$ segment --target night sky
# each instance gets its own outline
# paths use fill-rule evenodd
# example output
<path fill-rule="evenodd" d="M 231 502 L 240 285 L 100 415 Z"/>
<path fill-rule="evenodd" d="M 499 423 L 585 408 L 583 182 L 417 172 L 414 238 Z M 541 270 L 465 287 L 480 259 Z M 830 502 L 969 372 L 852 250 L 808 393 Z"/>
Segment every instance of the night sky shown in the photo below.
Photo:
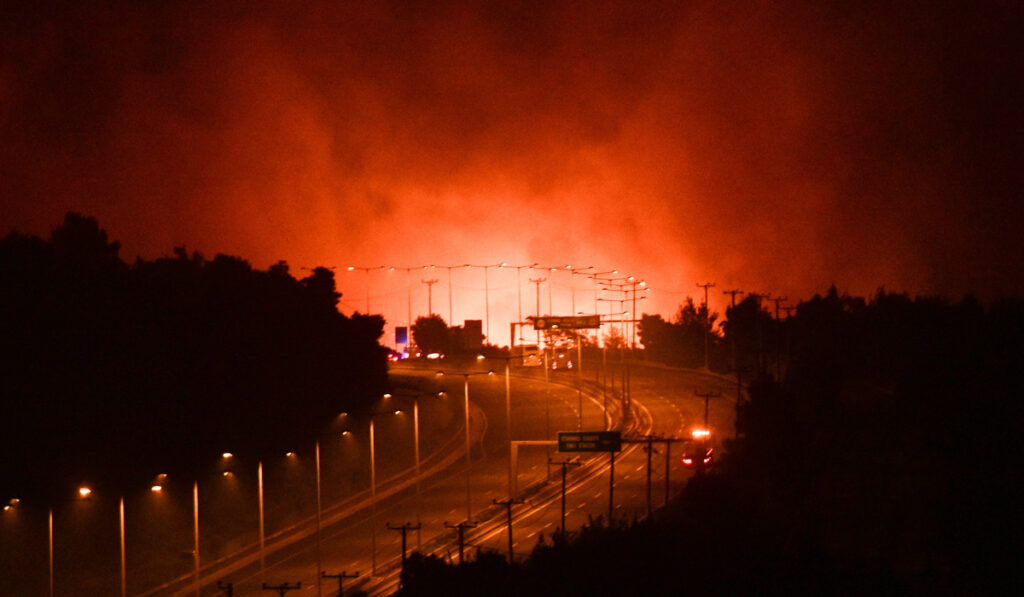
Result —
<path fill-rule="evenodd" d="M 170 254 L 173 247 L 242 256 L 262 269 L 282 259 L 298 267 L 338 266 L 340 287 L 349 296 L 341 271 L 348 265 L 532 262 L 613 267 L 644 277 L 655 290 L 643 310 L 670 315 L 698 282 L 805 299 L 835 283 L 840 290 L 869 295 L 877 288 L 958 297 L 971 290 L 985 298 L 1024 293 L 1024 251 L 1021 240 L 1022 77 L 1021 2 L 832 3 L 828 2 L 171 2 L 43 3 L 14 0 L 0 10 L 0 235 L 13 230 L 46 236 L 68 210 L 96 216 L 129 261 Z"/>

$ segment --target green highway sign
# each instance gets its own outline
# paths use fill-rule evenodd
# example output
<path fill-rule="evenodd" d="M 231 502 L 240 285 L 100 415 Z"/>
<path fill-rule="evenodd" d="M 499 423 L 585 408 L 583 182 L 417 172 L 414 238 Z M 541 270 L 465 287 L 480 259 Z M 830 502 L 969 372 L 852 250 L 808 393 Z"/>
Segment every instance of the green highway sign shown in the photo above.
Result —
<path fill-rule="evenodd" d="M 614 452 L 621 451 L 621 433 L 617 431 L 593 431 L 589 432 L 558 432 L 558 452 Z"/>
<path fill-rule="evenodd" d="M 576 329 L 599 328 L 601 324 L 599 315 L 584 315 L 582 316 L 531 316 L 527 318 L 536 330 L 559 329 Z"/>

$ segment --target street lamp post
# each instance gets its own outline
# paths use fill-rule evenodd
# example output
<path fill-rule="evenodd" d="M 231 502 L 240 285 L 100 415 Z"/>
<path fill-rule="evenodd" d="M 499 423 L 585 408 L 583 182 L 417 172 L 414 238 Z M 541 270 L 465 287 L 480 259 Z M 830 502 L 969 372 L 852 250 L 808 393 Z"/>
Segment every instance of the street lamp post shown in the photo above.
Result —
<path fill-rule="evenodd" d="M 512 450 L 512 428 L 510 390 L 510 361 L 518 357 L 511 355 L 510 356 L 490 357 L 504 360 L 505 364 L 505 403 L 506 425 L 506 439 L 508 446 L 508 491 L 509 499 L 516 497 L 512 495 L 513 489 Z M 485 358 L 481 354 L 478 359 Z"/>
<path fill-rule="evenodd" d="M 397 394 L 398 396 L 411 398 L 413 401 L 414 445 L 414 464 L 416 495 L 417 509 L 417 523 L 420 523 L 420 519 L 422 510 L 421 479 L 419 427 L 419 415 L 418 402 L 419 398 L 430 395 L 423 393 L 415 393 L 411 394 Z M 420 529 L 417 527 L 417 548 L 420 548 Z M 382 398 L 390 398 L 395 395 L 389 393 L 385 393 Z M 443 395 L 443 392 L 438 392 L 437 396 Z"/>
<path fill-rule="evenodd" d="M 534 263 L 529 265 L 504 266 L 516 269 L 517 297 L 517 306 L 518 310 L 517 313 L 518 317 L 517 322 L 521 324 L 523 320 L 522 311 L 521 280 L 521 269 L 528 268 L 535 268 L 539 263 Z M 511 347 L 515 345 L 515 338 L 510 336 L 510 342 L 509 346 Z"/>
<path fill-rule="evenodd" d="M 316 485 L 316 531 L 317 585 L 317 596 L 321 597 L 322 593 L 322 587 L 321 583 L 322 573 L 322 567 L 321 535 L 322 517 L 321 485 L 320 450 L 319 441 L 315 441 L 315 463 Z"/>
<path fill-rule="evenodd" d="M 437 376 L 454 375 L 461 375 L 464 379 L 464 414 L 465 436 L 466 464 L 466 502 L 467 511 L 466 522 L 472 521 L 471 491 L 471 445 L 470 422 L 469 399 L 469 377 L 476 375 L 493 375 L 495 371 L 491 370 L 486 372 L 453 372 L 437 371 Z"/>
<path fill-rule="evenodd" d="M 485 336 L 489 342 L 491 338 L 489 332 L 489 278 L 488 271 L 490 267 L 503 268 L 505 264 L 490 265 L 467 265 L 467 267 L 476 267 L 484 269 L 485 287 Z"/>
<path fill-rule="evenodd" d="M 127 597 L 126 568 L 125 533 L 125 521 L 124 500 L 123 495 L 119 501 L 119 533 L 120 555 L 120 569 L 121 597 Z"/>
<path fill-rule="evenodd" d="M 200 597 L 201 586 L 200 581 L 199 520 L 198 487 L 198 482 L 194 482 L 193 491 L 193 536 L 194 540 L 193 551 L 194 573 L 194 585 L 196 597 Z"/>
<path fill-rule="evenodd" d="M 385 413 L 374 413 L 370 414 L 369 429 L 370 456 L 371 476 L 371 576 L 377 576 L 376 565 L 376 479 L 375 452 L 375 428 L 374 421 L 376 415 Z M 393 414 L 401 414 L 401 410 L 396 410 Z"/>
<path fill-rule="evenodd" d="M 258 516 L 258 529 L 259 557 L 261 581 L 264 580 L 263 576 L 265 568 L 265 556 L 264 552 L 265 546 L 265 533 L 263 487 L 263 472 L 262 461 L 259 460 L 257 470 Z"/>
<path fill-rule="evenodd" d="M 366 314 L 370 315 L 370 290 L 369 273 L 371 270 L 384 269 L 386 266 L 363 267 L 357 266 L 348 266 L 346 270 L 351 271 L 360 270 L 365 272 L 365 290 Z"/>

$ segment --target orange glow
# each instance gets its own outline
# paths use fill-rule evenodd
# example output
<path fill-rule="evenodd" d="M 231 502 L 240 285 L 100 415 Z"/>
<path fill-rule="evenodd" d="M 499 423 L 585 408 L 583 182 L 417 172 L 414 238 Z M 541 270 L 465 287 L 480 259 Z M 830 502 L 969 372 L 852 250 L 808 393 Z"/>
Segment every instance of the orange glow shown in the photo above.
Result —
<path fill-rule="evenodd" d="M 90 497 L 92 493 L 92 491 L 89 487 L 83 486 L 78 489 L 78 494 L 80 498 L 84 499 Z"/>
<path fill-rule="evenodd" d="M 692 437 L 699 439 L 708 437 L 710 435 L 710 431 L 705 429 L 696 429 L 692 431 Z"/>
<path fill-rule="evenodd" d="M 163 488 L 162 486 L 157 484 L 150 487 L 152 493 L 158 493 L 162 492 Z"/>
<path fill-rule="evenodd" d="M 979 64 L 944 59 L 968 47 L 976 57 L 1007 53 L 978 27 L 948 43 L 926 37 L 950 16 L 919 2 L 917 22 L 937 24 L 892 36 L 891 14 L 866 14 L 855 37 L 841 18 L 793 13 L 802 28 L 779 28 L 770 4 L 743 10 L 675 2 L 651 11 L 641 3 L 614 3 L 584 19 L 565 20 L 564 8 L 542 6 L 530 11 L 528 35 L 509 12 L 476 6 L 411 16 L 380 3 L 340 3 L 283 11 L 256 9 L 226 28 L 223 13 L 208 3 L 198 9 L 172 6 L 162 13 L 74 31 L 84 72 L 106 72 L 106 77 L 74 76 L 50 45 L 70 24 L 13 21 L 5 30 L 13 47 L 38 49 L 29 57 L 2 56 L 5 146 L 17 149 L 0 154 L 0 223 L 23 232 L 46 235 L 68 209 L 96 216 L 129 262 L 168 255 L 176 247 L 241 256 L 261 269 L 285 259 L 297 277 L 304 267 L 333 266 L 345 314 L 367 310 L 385 315 L 388 333 L 427 311 L 428 289 L 409 272 L 427 268 L 440 280 L 433 292 L 433 310 L 454 323 L 489 319 L 488 341 L 507 345 L 510 323 L 522 315 L 594 312 L 593 285 L 577 263 L 646 280 L 657 289 L 643 308 L 670 318 L 701 281 L 804 299 L 835 281 L 841 290 L 866 296 L 878 288 L 960 296 L 966 291 L 1021 291 L 1019 235 L 1011 214 L 1017 194 L 971 181 L 1016 181 L 1016 163 L 980 149 L 1014 147 L 1015 140 L 963 129 L 975 118 L 948 118 L 950 106 L 965 106 L 983 120 L 1014 113 L 1013 95 L 962 83 L 1006 78 L 974 75 Z M 941 152 L 952 138 L 979 152 L 953 161 Z M 160 26 L 180 22 L 184 30 L 170 42 Z M 538 307 L 530 277 L 545 277 Z M 727 297 L 711 294 L 711 309 L 723 313 Z M 885 157 L 873 151 L 892 134 L 908 141 L 885 144 Z M 1013 135 L 1012 127 L 990 126 L 987 132 Z M 937 71 L 923 76 L 920 64 L 932 64 Z"/>

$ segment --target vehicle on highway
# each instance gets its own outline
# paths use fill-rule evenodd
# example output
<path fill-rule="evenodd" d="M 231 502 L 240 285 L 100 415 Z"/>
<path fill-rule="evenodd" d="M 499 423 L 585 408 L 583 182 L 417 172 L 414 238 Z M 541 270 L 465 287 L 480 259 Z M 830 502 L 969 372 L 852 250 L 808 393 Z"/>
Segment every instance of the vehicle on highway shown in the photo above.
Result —
<path fill-rule="evenodd" d="M 551 358 L 551 362 L 550 366 L 553 371 L 561 371 L 563 372 L 572 371 L 574 367 L 574 363 L 571 357 L 571 353 L 569 349 L 559 349 L 557 348 L 552 351 Z"/>
<path fill-rule="evenodd" d="M 519 345 L 519 355 L 521 359 L 522 366 L 526 367 L 539 366 L 543 366 L 543 358 L 539 348 L 537 345 Z"/>
<path fill-rule="evenodd" d="M 710 432 L 705 429 L 699 429 L 692 432 L 693 439 L 687 441 L 684 445 L 682 460 L 684 466 L 697 469 L 698 472 L 702 471 L 711 466 L 714 458 L 713 454 L 714 450 L 709 440 Z"/>

